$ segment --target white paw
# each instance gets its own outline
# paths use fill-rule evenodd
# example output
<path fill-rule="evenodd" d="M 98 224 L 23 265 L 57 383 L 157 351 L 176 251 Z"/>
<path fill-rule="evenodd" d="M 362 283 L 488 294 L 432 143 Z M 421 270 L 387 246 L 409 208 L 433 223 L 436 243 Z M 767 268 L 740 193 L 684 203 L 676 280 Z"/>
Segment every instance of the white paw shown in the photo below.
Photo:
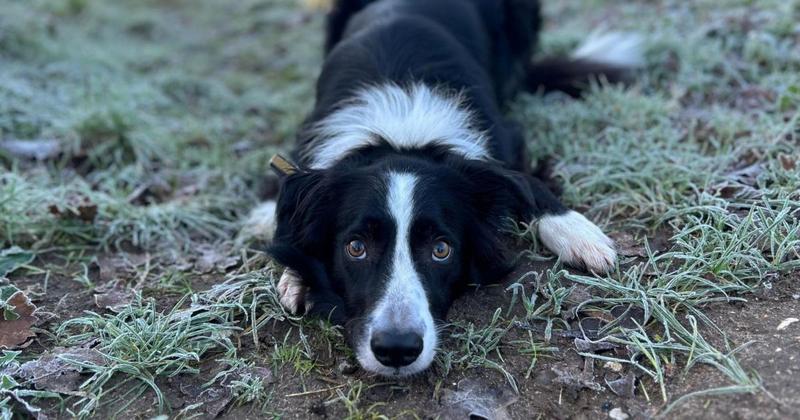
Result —
<path fill-rule="evenodd" d="M 540 239 L 547 248 L 561 259 L 564 263 L 598 273 L 604 273 L 613 269 L 617 256 L 613 241 L 603 233 L 601 229 L 582 215 L 574 211 L 570 211 L 564 214 L 543 216 L 539 221 L 538 230 Z"/>
<path fill-rule="evenodd" d="M 290 313 L 296 315 L 311 308 L 311 302 L 307 300 L 308 287 L 304 285 L 302 279 L 296 271 L 286 268 L 278 281 L 277 288 L 280 304 Z"/>

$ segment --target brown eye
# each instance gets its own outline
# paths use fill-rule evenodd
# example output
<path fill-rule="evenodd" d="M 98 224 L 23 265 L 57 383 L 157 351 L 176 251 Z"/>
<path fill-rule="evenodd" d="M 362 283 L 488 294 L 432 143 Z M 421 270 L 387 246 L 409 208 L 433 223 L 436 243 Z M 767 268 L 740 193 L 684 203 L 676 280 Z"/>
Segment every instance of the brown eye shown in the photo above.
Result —
<path fill-rule="evenodd" d="M 450 257 L 451 253 L 451 246 L 446 242 L 441 240 L 436 242 L 433 246 L 432 255 L 433 260 L 438 261 L 445 261 Z"/>
<path fill-rule="evenodd" d="M 353 240 L 346 245 L 347 252 L 351 258 L 359 260 L 366 258 L 366 246 L 363 241 L 357 240 Z"/>

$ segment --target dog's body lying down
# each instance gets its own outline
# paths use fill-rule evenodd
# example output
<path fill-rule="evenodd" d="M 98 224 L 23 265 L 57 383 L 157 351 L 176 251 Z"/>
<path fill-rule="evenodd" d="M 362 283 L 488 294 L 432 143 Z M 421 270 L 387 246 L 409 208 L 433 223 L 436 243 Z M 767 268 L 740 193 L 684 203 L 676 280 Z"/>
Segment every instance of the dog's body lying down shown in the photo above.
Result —
<path fill-rule="evenodd" d="M 535 0 L 346 0 L 337 2 L 329 16 L 325 63 L 318 81 L 315 108 L 300 131 L 299 142 L 294 158 L 301 170 L 283 178 L 276 211 L 277 226 L 270 252 L 287 269 L 279 285 L 282 303 L 290 309 L 315 314 L 342 325 L 363 369 L 384 375 L 403 376 L 419 372 L 431 365 L 437 345 L 436 322 L 444 319 L 453 300 L 466 286 L 499 282 L 513 268 L 501 238 L 503 226 L 509 219 L 528 222 L 537 219 L 540 241 L 563 262 L 592 271 L 608 271 L 617 260 L 612 242 L 598 227 L 578 213 L 567 209 L 531 172 L 521 131 L 502 115 L 501 106 L 518 90 L 557 88 L 575 94 L 590 75 L 602 74 L 615 80 L 636 63 L 625 37 L 606 37 L 569 58 L 530 63 L 540 24 L 539 7 Z"/>

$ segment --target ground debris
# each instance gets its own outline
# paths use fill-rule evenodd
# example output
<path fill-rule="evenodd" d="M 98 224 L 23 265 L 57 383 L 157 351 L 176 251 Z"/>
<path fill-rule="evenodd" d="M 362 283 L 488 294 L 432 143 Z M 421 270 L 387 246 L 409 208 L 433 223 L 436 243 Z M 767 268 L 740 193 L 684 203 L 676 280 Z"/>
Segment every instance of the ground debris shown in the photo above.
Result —
<path fill-rule="evenodd" d="M 564 386 L 574 399 L 577 398 L 578 392 L 584 389 L 589 389 L 598 392 L 603 390 L 603 386 L 596 382 L 594 379 L 593 358 L 586 358 L 583 371 L 570 367 L 565 367 L 553 366 L 551 369 L 556 375 L 552 382 Z"/>
<path fill-rule="evenodd" d="M 272 372 L 267 368 L 256 366 L 237 367 L 223 375 L 219 375 L 209 383 L 204 383 L 197 378 L 183 376 L 170 379 L 178 382 L 177 387 L 185 397 L 184 404 L 185 408 L 180 412 L 186 415 L 195 416 L 202 418 L 212 419 L 218 417 L 231 403 L 237 397 L 234 392 L 232 386 L 234 382 L 255 378 L 260 380 L 265 384 L 270 384 L 274 382 Z"/>
<path fill-rule="evenodd" d="M 780 331 L 785 329 L 790 326 L 790 325 L 799 321 L 800 321 L 798 318 L 789 317 L 781 321 L 777 327 L 777 330 Z"/>
<path fill-rule="evenodd" d="M 96 306 L 102 309 L 108 309 L 116 313 L 118 313 L 128 306 L 135 297 L 135 292 L 133 289 L 126 287 L 121 282 L 113 281 L 105 284 L 95 289 L 94 299 Z"/>
<path fill-rule="evenodd" d="M 763 193 L 757 189 L 757 182 L 758 178 L 766 169 L 765 165 L 761 163 L 754 163 L 744 167 L 733 170 L 723 175 L 723 180 L 709 187 L 709 193 L 718 195 L 723 198 L 728 199 L 736 198 L 741 199 L 751 199 L 760 197 Z"/>
<path fill-rule="evenodd" d="M 629 416 L 627 413 L 623 412 L 621 408 L 613 408 L 609 413 L 609 417 L 614 420 L 625 420 L 629 418 Z"/>
<path fill-rule="evenodd" d="M 358 370 L 358 365 L 349 359 L 345 359 L 338 364 L 337 367 L 338 372 L 344 375 L 351 375 Z"/>
<path fill-rule="evenodd" d="M 647 257 L 647 253 L 644 244 L 642 240 L 638 240 L 629 232 L 620 231 L 618 232 L 614 232 L 609 235 L 614 242 L 617 253 L 622 256 L 631 257 L 640 257 L 644 258 Z"/>
<path fill-rule="evenodd" d="M 48 208 L 49 212 L 60 219 L 67 220 L 78 220 L 89 223 L 93 222 L 98 213 L 98 205 L 90 200 L 91 199 L 83 194 L 77 193 L 66 198 L 63 203 L 57 204 L 51 204 Z"/>
<path fill-rule="evenodd" d="M 140 274 L 139 267 L 143 265 L 147 266 L 152 260 L 150 253 L 124 253 L 114 256 L 103 255 L 93 258 L 90 264 L 90 268 L 92 271 L 93 281 L 104 282 L 115 281 L 122 277 L 127 278 L 135 277 Z"/>
<path fill-rule="evenodd" d="M 608 361 L 603 364 L 604 368 L 611 371 L 618 373 L 622 372 L 623 368 L 622 364 L 618 362 L 612 361 Z"/>
<path fill-rule="evenodd" d="M 106 358 L 95 349 L 78 347 L 70 348 L 57 347 L 35 360 L 22 364 L 16 373 L 17 376 L 30 382 L 38 389 L 72 395 L 84 395 L 78 391 L 83 380 L 80 375 L 84 366 L 106 366 Z"/>
<path fill-rule="evenodd" d="M 478 380 L 466 378 L 458 382 L 456 390 L 446 389 L 441 400 L 442 408 L 437 414 L 436 418 L 447 419 L 463 419 L 467 418 L 474 419 L 501 420 L 510 419 L 507 407 L 519 399 L 509 387 L 498 387 Z"/>
<path fill-rule="evenodd" d="M 607 377 L 604 380 L 606 384 L 613 393 L 621 397 L 628 398 L 633 398 L 635 389 L 635 376 L 633 372 L 628 372 L 627 374 L 617 379 L 609 381 Z"/>
<path fill-rule="evenodd" d="M 612 308 L 610 312 L 615 321 L 619 327 L 627 329 L 639 329 L 640 327 L 645 325 L 648 320 L 647 314 L 645 312 L 641 307 L 632 305 L 628 306 L 623 305 L 619 305 Z"/>
<path fill-rule="evenodd" d="M 614 348 L 620 347 L 616 344 L 608 341 L 593 341 L 580 338 L 574 338 L 574 344 L 576 348 L 579 352 L 585 353 L 590 352 L 592 353 L 602 351 L 616 349 Z"/>
<path fill-rule="evenodd" d="M 201 273 L 218 272 L 224 272 L 238 264 L 240 260 L 240 256 L 230 256 L 230 255 L 227 249 L 219 249 L 222 248 L 211 245 L 202 245 L 199 249 L 200 255 L 196 260 L 194 265 L 197 272 Z"/>
<path fill-rule="evenodd" d="M 1 278 L 12 272 L 21 266 L 32 262 L 36 255 L 31 252 L 27 251 L 15 246 L 0 251 L 0 278 Z"/>
<path fill-rule="evenodd" d="M 588 287 L 580 285 L 576 285 L 567 296 L 564 301 L 565 309 L 563 314 L 568 319 L 573 319 L 577 317 L 578 307 L 585 302 L 593 298 L 593 297 Z"/>
<path fill-rule="evenodd" d="M 0 316 L 0 348 L 11 349 L 27 347 L 30 343 L 31 339 L 36 335 L 30 328 L 38 321 L 38 317 L 35 315 L 36 307 L 25 293 L 11 285 L 0 286 L 0 310 L 2 310 L 2 316 Z"/>

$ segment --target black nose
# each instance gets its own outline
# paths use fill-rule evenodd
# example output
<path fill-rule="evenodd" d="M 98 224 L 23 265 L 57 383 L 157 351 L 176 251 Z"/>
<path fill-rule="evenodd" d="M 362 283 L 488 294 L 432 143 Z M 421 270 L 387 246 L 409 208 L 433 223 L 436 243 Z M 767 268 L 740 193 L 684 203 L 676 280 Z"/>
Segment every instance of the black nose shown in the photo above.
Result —
<path fill-rule="evenodd" d="M 419 334 L 408 332 L 403 333 L 398 331 L 379 331 L 373 333 L 370 341 L 371 349 L 377 360 L 383 365 L 397 368 L 409 365 L 414 362 L 422 351 L 423 347 L 423 339 Z"/>

